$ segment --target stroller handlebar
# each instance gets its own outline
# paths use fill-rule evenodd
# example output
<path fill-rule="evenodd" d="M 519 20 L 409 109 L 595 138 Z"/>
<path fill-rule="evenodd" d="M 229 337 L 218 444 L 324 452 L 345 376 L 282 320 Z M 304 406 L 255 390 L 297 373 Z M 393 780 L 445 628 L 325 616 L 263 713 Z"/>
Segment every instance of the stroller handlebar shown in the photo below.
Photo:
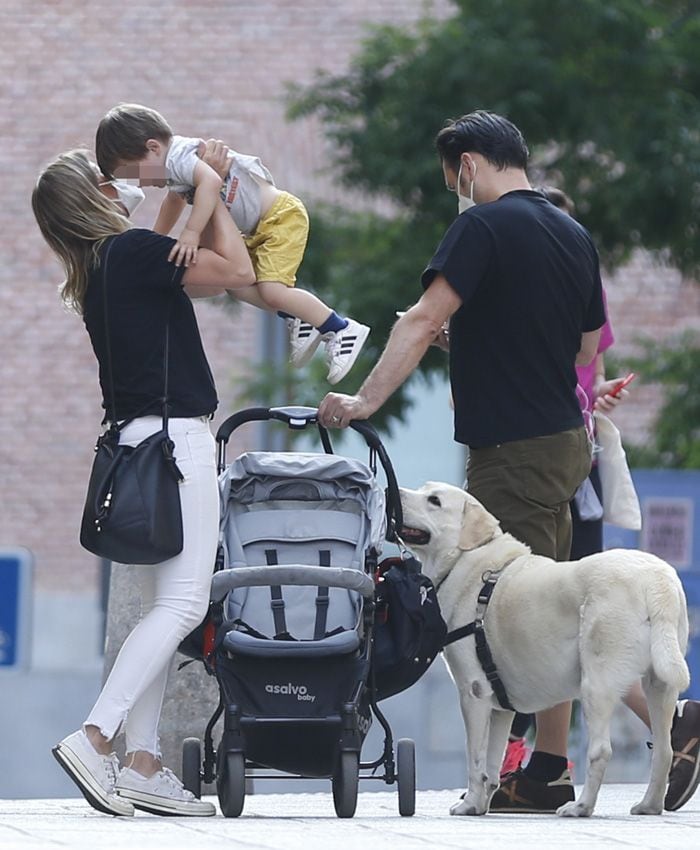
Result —
<path fill-rule="evenodd" d="M 232 589 L 242 587 L 280 585 L 291 585 L 337 587 L 356 591 L 366 598 L 374 598 L 374 582 L 372 577 L 358 570 L 344 567 L 324 567 L 299 564 L 286 564 L 282 565 L 248 566 L 222 570 L 213 575 L 211 587 L 211 602 L 221 601 Z"/>
<path fill-rule="evenodd" d="M 310 425 L 316 425 L 325 453 L 334 454 L 328 431 L 318 420 L 318 408 L 300 406 L 272 407 L 259 407 L 248 408 L 238 412 L 227 418 L 219 427 L 216 434 L 216 440 L 218 447 L 218 468 L 221 473 L 225 468 L 225 456 L 226 446 L 233 431 L 245 423 L 256 421 L 278 421 L 285 424 L 292 430 L 303 430 Z M 398 483 L 391 462 L 376 430 L 368 421 L 354 420 L 348 425 L 363 437 L 367 445 L 379 458 L 387 479 L 387 540 L 393 540 L 397 529 L 401 528 L 403 520 Z"/>

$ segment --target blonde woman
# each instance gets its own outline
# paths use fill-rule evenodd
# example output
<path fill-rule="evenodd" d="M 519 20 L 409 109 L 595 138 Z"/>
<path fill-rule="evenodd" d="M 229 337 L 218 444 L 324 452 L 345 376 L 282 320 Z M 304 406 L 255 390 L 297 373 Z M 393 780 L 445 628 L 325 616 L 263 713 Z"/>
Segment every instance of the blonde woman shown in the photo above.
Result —
<path fill-rule="evenodd" d="M 215 814 L 213 804 L 196 799 L 160 761 L 158 725 L 170 662 L 180 642 L 202 619 L 207 607 L 218 532 L 218 502 L 214 441 L 208 422 L 217 405 L 216 392 L 190 299 L 253 285 L 255 278 L 245 245 L 222 202 L 215 210 L 209 224 L 212 250 L 200 249 L 196 264 L 178 265 L 167 260 L 176 240 L 131 226 L 123 212 L 133 205 L 120 184 L 103 180 L 84 151 L 72 151 L 59 156 L 41 172 L 32 195 L 32 207 L 43 236 L 60 261 L 66 276 L 61 292 L 64 301 L 82 316 L 98 361 L 106 421 L 122 421 L 138 414 L 121 432 L 121 442 L 134 445 L 161 428 L 164 336 L 168 314 L 170 331 L 169 382 L 170 417 L 169 427 L 178 466 L 185 477 L 180 489 L 184 534 L 183 552 L 168 561 L 139 571 L 143 616 L 123 644 L 104 687 L 82 728 L 65 738 L 52 752 L 93 808 L 112 815 L 134 815 L 134 807 L 157 814 L 206 816 Z M 114 409 L 108 383 L 102 276 L 105 253 L 109 246 L 106 287 L 109 309 L 109 336 L 114 388 Z M 122 730 L 126 738 L 126 765 L 122 770 L 113 751 L 113 738 Z"/>

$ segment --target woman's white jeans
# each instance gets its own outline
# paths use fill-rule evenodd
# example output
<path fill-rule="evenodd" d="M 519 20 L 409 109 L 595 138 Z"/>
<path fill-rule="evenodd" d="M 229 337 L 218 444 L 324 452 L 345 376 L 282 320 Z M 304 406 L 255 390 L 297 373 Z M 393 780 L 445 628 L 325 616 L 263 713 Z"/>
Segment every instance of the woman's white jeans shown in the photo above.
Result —
<path fill-rule="evenodd" d="M 85 724 L 97 726 L 106 738 L 112 739 L 124 724 L 127 752 L 145 751 L 159 757 L 158 724 L 171 661 L 182 639 L 201 622 L 207 610 L 218 537 L 219 504 L 215 456 L 215 443 L 206 417 L 187 419 L 169 419 L 169 433 L 175 445 L 175 458 L 184 478 L 180 485 L 184 543 L 182 552 L 178 556 L 153 566 L 143 566 L 136 569 L 141 592 L 142 618 L 124 642 L 106 682 Z M 120 440 L 122 444 L 135 445 L 162 427 L 161 417 L 147 416 L 135 420 L 123 429 Z"/>

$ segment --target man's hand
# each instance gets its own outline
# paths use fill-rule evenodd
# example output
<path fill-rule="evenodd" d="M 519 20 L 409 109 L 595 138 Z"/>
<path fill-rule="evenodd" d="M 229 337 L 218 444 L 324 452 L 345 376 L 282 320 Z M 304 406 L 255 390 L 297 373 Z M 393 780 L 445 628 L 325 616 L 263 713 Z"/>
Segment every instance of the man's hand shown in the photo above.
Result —
<path fill-rule="evenodd" d="M 436 336 L 431 345 L 435 346 L 446 352 L 449 352 L 449 322 L 445 322 L 442 326 L 439 333 Z"/>
<path fill-rule="evenodd" d="M 197 255 L 200 237 L 200 234 L 193 230 L 185 228 L 169 254 L 168 261 L 174 262 L 176 266 L 184 265 L 187 268 L 190 264 L 194 265 L 197 261 Z"/>
<path fill-rule="evenodd" d="M 373 412 L 359 394 L 355 396 L 330 392 L 325 396 L 318 409 L 318 420 L 323 427 L 346 428 L 352 420 L 366 420 Z"/>
<path fill-rule="evenodd" d="M 219 140 L 208 139 L 206 143 L 200 143 L 197 153 L 204 163 L 211 167 L 223 180 L 228 176 L 230 167 L 229 148 L 224 143 Z"/>

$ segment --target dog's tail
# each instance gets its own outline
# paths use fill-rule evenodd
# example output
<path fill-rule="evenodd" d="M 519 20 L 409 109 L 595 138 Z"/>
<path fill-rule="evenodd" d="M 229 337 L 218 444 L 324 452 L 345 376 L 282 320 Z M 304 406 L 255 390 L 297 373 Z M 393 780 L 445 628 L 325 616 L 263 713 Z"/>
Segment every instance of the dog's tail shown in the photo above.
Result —
<path fill-rule="evenodd" d="M 651 653 L 653 669 L 657 676 L 680 693 L 689 686 L 690 678 L 688 667 L 684 657 L 688 639 L 688 625 L 687 604 L 680 580 L 671 567 L 665 565 L 668 572 L 657 574 L 647 587 L 647 606 L 651 627 Z"/>

